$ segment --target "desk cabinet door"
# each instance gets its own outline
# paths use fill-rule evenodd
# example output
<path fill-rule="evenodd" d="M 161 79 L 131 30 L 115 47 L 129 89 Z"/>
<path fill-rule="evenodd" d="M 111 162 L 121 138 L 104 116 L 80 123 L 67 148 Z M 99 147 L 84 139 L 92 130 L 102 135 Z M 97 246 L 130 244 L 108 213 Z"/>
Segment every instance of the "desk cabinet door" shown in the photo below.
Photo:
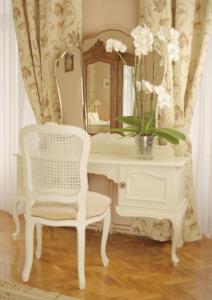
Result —
<path fill-rule="evenodd" d="M 184 168 L 180 168 L 163 166 L 144 166 L 132 167 L 124 166 L 120 167 L 119 196 L 119 205 L 143 208 L 156 208 L 164 210 L 165 209 L 175 209 L 178 205 L 180 201 L 184 198 Z"/>

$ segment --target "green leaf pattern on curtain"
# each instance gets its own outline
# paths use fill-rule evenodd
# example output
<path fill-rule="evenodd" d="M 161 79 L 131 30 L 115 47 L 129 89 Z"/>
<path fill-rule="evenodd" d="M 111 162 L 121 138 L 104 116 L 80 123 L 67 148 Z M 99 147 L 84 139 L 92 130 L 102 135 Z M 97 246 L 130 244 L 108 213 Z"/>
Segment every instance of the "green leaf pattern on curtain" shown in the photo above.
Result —
<path fill-rule="evenodd" d="M 173 125 L 188 134 L 190 129 L 194 104 L 201 77 L 207 49 L 208 42 L 211 35 L 212 27 L 212 0 L 150 0 L 140 0 L 140 24 L 145 23 L 153 29 L 151 30 L 156 30 L 161 26 L 172 26 L 180 32 L 180 42 L 181 54 L 180 61 L 173 66 L 169 66 L 168 71 L 168 83 L 174 99 L 173 108 L 169 110 L 162 121 L 168 125 Z M 188 207 L 184 223 L 183 236 L 185 241 L 191 241 L 199 239 L 201 235 L 199 231 L 196 214 L 195 197 L 193 189 L 192 174 L 192 161 L 190 160 L 186 167 L 186 196 L 188 200 Z M 158 221 L 151 219 L 139 218 L 134 221 L 133 226 L 134 230 L 140 233 L 141 235 L 150 237 L 157 240 L 165 240 L 170 239 L 172 226 L 168 220 Z M 191 157 L 191 145 L 188 140 L 186 145 L 180 145 L 176 150 L 176 154 L 184 154 Z"/>
<path fill-rule="evenodd" d="M 65 51 L 79 45 L 81 40 L 82 28 L 82 0 L 13 0 L 13 14 L 17 38 L 22 74 L 27 94 L 38 123 L 53 121 L 60 122 L 61 117 L 60 110 L 60 103 L 56 85 L 55 74 L 55 60 Z"/>

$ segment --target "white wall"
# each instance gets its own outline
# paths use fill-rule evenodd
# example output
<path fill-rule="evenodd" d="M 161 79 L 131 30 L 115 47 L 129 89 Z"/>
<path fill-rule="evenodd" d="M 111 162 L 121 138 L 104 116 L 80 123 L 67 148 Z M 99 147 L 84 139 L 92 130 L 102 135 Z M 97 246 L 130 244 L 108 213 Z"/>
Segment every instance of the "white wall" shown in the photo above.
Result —
<path fill-rule="evenodd" d="M 117 29 L 122 30 L 128 33 L 138 24 L 139 20 L 139 0 L 83 0 L 83 36 L 85 38 L 90 35 L 101 31 L 107 29 Z"/>

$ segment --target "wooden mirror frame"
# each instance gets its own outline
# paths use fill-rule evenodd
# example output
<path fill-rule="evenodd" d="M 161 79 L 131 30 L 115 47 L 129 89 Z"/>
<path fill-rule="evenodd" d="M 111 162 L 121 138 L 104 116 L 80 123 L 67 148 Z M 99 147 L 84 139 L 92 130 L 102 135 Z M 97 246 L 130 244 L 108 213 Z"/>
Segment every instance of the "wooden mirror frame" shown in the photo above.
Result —
<path fill-rule="evenodd" d="M 87 73 L 88 65 L 93 64 L 97 62 L 101 62 L 110 64 L 110 128 L 120 127 L 121 125 L 116 121 L 116 117 L 122 115 L 123 107 L 123 62 L 118 54 L 114 51 L 110 53 L 106 51 L 104 43 L 98 39 L 96 43 L 90 49 L 83 53 L 83 64 L 84 86 L 84 94 L 85 98 L 86 112 L 87 112 L 88 101 L 87 100 Z M 122 53 L 124 59 L 129 66 L 133 66 L 134 62 L 134 55 L 127 53 Z"/>

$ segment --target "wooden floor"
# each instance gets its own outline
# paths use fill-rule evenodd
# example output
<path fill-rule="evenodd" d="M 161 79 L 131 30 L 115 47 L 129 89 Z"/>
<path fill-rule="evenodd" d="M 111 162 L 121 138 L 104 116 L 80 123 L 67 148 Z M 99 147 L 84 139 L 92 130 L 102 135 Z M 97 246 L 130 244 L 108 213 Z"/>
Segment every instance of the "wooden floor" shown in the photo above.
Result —
<path fill-rule="evenodd" d="M 78 289 L 76 262 L 76 234 L 73 229 L 61 228 L 49 228 L 45 227 L 43 241 L 43 256 L 41 260 L 34 259 L 30 280 L 28 285 L 42 289 L 54 291 L 77 297 L 80 299 L 93 300 L 139 300 L 152 299 L 163 300 L 170 299 L 179 300 L 183 299 L 188 300 L 194 299 L 205 300 L 212 300 L 212 240 L 208 240 L 204 239 L 200 241 L 192 243 L 187 243 L 177 251 L 181 260 L 177 269 L 172 265 L 170 259 L 170 242 L 163 243 L 142 239 L 138 237 L 131 237 L 119 234 L 114 234 L 110 235 L 108 245 L 108 254 L 110 261 L 108 268 L 104 268 L 101 264 L 99 249 L 100 243 L 100 233 L 91 230 L 87 230 L 86 256 L 86 288 L 83 292 Z M 23 218 L 21 233 L 16 241 L 12 241 L 11 234 L 14 229 L 13 221 L 8 214 L 0 212 L 0 280 L 10 280 L 21 284 L 21 274 L 24 256 L 23 226 Z"/>

